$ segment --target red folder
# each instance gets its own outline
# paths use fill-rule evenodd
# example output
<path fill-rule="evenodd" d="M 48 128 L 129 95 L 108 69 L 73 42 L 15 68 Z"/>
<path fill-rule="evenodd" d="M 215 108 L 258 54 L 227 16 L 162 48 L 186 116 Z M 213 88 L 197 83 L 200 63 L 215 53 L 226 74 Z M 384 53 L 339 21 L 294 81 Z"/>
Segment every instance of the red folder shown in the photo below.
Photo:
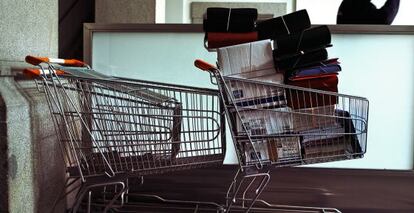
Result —
<path fill-rule="evenodd" d="M 322 93 L 293 90 L 288 89 L 286 92 L 288 106 L 294 109 L 307 108 L 323 106 L 336 104 L 338 101 L 337 95 L 320 94 Z M 338 92 L 338 78 L 336 74 L 332 74 L 330 75 L 323 75 L 318 78 L 304 78 L 298 79 L 291 81 L 286 82 L 287 84 L 306 88 L 310 88 L 320 90 L 334 92 Z"/>
<path fill-rule="evenodd" d="M 220 32 L 207 32 L 206 35 L 207 43 L 207 48 L 217 48 L 245 43 L 256 41 L 258 40 L 258 36 L 257 32 L 238 33 Z"/>

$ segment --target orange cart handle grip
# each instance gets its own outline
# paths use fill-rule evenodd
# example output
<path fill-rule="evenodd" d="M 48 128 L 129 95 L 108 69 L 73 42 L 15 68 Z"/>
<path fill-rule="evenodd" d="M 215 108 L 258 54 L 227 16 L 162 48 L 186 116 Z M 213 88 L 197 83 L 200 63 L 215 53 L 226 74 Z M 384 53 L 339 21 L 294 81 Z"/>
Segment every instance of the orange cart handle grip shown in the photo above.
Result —
<path fill-rule="evenodd" d="M 194 62 L 194 65 L 198 68 L 204 71 L 213 71 L 217 70 L 217 67 L 211 64 L 200 59 L 196 59 Z"/>
<path fill-rule="evenodd" d="M 23 72 L 24 75 L 29 78 L 36 78 L 42 75 L 43 74 L 42 70 L 38 69 L 24 69 Z M 57 75 L 61 75 L 65 74 L 64 71 L 60 70 L 55 70 L 55 72 Z M 50 74 L 50 71 L 47 69 L 44 70 L 44 71 L 46 75 Z"/>
<path fill-rule="evenodd" d="M 30 64 L 37 66 L 38 65 L 41 63 L 52 63 L 64 65 L 69 66 L 81 67 L 85 67 L 89 66 L 85 63 L 81 61 L 74 59 L 61 59 L 55 58 L 41 57 L 37 57 L 28 55 L 28 56 L 25 57 L 25 61 Z"/>

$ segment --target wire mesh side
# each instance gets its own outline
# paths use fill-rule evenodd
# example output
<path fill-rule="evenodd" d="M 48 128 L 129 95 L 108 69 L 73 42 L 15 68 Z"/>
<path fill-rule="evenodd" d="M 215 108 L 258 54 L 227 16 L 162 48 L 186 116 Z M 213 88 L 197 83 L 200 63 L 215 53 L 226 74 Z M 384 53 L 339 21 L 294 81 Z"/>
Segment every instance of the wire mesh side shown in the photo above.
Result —
<path fill-rule="evenodd" d="M 366 151 L 368 108 L 369 102 L 364 98 L 341 94 L 280 84 L 269 83 L 221 76 L 219 72 L 214 73 L 226 107 L 226 113 L 230 121 L 229 123 L 239 159 L 242 167 L 256 166 L 261 167 L 265 164 L 279 166 L 289 166 L 351 159 L 363 157 Z"/>
<path fill-rule="evenodd" d="M 146 83 L 91 79 L 71 77 L 67 76 L 63 79 L 47 78 L 43 82 L 55 125 L 61 134 L 61 141 L 68 167 L 73 168 L 80 176 L 89 176 L 123 172 L 135 173 L 138 175 L 156 173 L 174 170 L 193 168 L 222 163 L 224 155 L 222 118 L 220 102 L 217 92 L 160 85 Z"/>

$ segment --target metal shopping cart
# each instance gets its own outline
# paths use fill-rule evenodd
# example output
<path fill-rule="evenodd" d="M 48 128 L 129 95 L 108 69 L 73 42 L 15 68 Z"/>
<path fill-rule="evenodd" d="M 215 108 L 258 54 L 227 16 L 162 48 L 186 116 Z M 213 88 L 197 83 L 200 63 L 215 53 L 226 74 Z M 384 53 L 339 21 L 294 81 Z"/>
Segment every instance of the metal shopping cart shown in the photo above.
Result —
<path fill-rule="evenodd" d="M 94 71 L 82 61 L 45 58 L 27 56 L 26 61 L 38 69 L 25 69 L 25 75 L 36 78 L 39 90 L 45 93 L 49 108 L 67 168 L 68 180 L 59 198 L 63 198 L 73 191 L 78 189 L 71 210 L 76 213 L 84 204 L 84 198 L 87 199 L 85 210 L 90 213 L 92 202 L 92 192 L 113 186 L 117 189 L 100 203 L 103 211 L 122 206 L 125 202 L 124 196 L 128 191 L 128 178 L 187 169 L 218 165 L 223 163 L 225 151 L 225 136 L 224 121 L 221 102 L 217 90 L 205 89 L 129 79 L 124 79 L 107 76 Z"/>
<path fill-rule="evenodd" d="M 226 77 L 222 75 L 219 69 L 201 60 L 195 60 L 195 66 L 210 73 L 212 82 L 218 86 L 224 106 L 240 167 L 233 181 L 228 190 L 226 200 L 226 212 L 232 210 L 247 211 L 271 211 L 279 210 L 283 212 L 341 212 L 335 208 L 272 205 L 258 198 L 270 180 L 269 168 L 301 165 L 343 160 L 362 158 L 366 152 L 368 111 L 368 100 L 364 98 L 317 90 L 281 84 L 269 83 L 239 78 Z"/>

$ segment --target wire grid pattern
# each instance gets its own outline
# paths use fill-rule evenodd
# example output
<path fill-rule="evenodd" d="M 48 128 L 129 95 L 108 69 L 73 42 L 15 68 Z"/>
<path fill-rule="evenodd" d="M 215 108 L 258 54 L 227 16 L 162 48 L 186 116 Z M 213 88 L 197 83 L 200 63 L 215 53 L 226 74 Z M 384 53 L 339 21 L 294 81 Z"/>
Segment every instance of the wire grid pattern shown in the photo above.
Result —
<path fill-rule="evenodd" d="M 279 167 L 361 158 L 365 154 L 367 143 L 368 100 L 364 98 L 340 94 L 333 92 L 310 89 L 288 85 L 221 76 L 220 71 L 212 72 L 212 79 L 219 87 L 230 123 L 230 127 L 241 167 L 248 167 L 253 166 L 260 167 L 267 164 Z"/>
<path fill-rule="evenodd" d="M 221 107 L 218 92 L 191 88 L 136 81 L 106 80 L 90 79 L 67 76 L 63 78 L 51 77 L 44 79 L 43 83 L 52 116 L 60 137 L 61 146 L 69 167 L 82 177 L 106 174 L 110 176 L 120 172 L 128 172 L 134 175 L 151 174 L 181 169 L 194 168 L 215 164 L 221 164 L 224 158 L 224 149 L 222 135 Z"/>

